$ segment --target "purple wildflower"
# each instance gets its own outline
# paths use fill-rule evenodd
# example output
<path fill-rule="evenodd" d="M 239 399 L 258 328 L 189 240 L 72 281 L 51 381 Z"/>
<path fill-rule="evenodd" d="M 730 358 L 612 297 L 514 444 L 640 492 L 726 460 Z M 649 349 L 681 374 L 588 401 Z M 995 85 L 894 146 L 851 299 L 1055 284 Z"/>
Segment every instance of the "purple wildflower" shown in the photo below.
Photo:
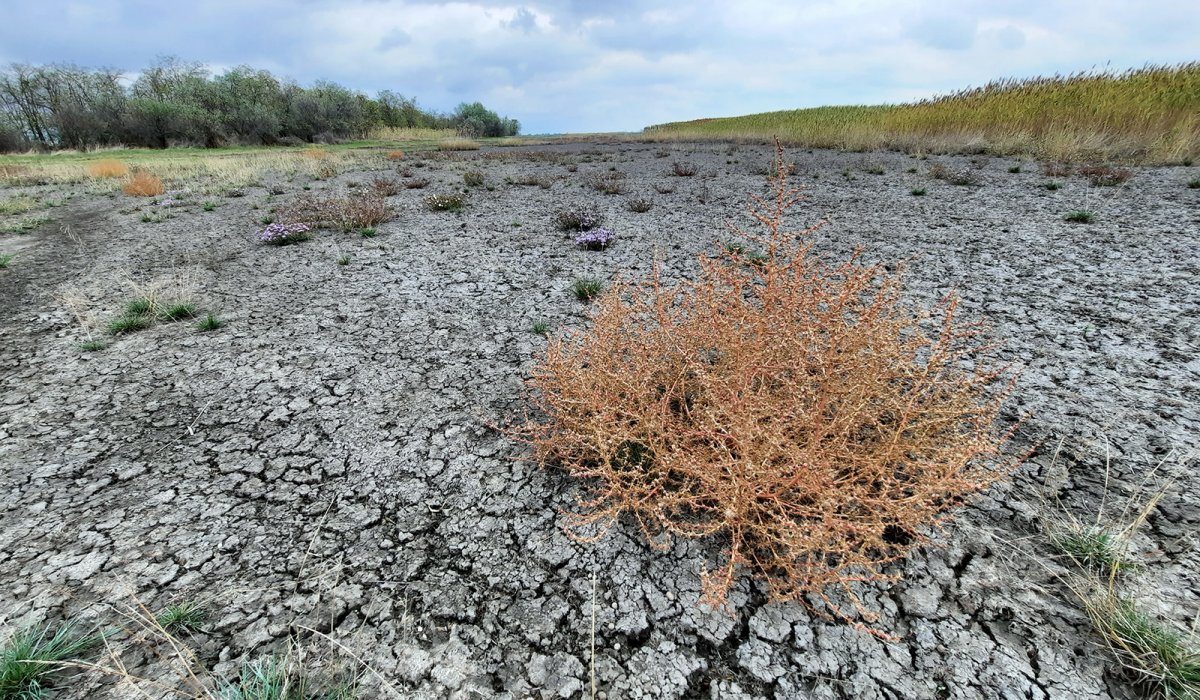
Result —
<path fill-rule="evenodd" d="M 614 237 L 614 233 L 608 229 L 602 228 L 595 228 L 582 232 L 575 239 L 575 243 L 580 246 L 590 250 L 601 250 L 607 247 L 612 241 Z"/>
<path fill-rule="evenodd" d="M 279 245 L 308 239 L 310 229 L 309 225 L 302 223 L 285 224 L 281 223 L 272 223 L 258 233 L 258 238 L 261 242 Z"/>

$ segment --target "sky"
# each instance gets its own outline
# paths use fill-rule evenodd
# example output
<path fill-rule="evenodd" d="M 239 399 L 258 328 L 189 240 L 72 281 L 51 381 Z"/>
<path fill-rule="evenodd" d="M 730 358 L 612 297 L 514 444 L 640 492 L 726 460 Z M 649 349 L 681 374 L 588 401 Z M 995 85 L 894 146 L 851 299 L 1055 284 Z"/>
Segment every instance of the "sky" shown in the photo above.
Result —
<path fill-rule="evenodd" d="M 304 84 L 327 79 L 372 95 L 385 88 L 416 99 L 423 108 L 449 112 L 460 102 L 480 101 L 495 112 L 520 120 L 523 133 L 635 131 L 662 122 L 834 104 L 873 104 L 913 100 L 987 82 L 994 79 L 1200 60 L 1200 2 L 1180 0 L 1056 2 L 1052 0 L 856 0 L 800 2 L 693 0 L 685 2 L 542 0 L 435 2 L 423 0 L 85 0 L 0 0 L 0 63 L 61 63 L 122 69 L 133 75 L 162 55 L 203 63 L 216 73 L 243 63 Z"/>

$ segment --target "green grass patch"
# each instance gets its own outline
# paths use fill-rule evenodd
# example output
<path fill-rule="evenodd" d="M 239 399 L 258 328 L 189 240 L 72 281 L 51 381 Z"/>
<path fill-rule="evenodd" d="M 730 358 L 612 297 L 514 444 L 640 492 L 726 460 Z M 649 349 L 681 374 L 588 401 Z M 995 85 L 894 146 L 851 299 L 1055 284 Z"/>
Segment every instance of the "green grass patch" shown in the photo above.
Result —
<path fill-rule="evenodd" d="M 35 216 L 31 217 L 25 217 L 17 220 L 0 223 L 0 233 L 8 233 L 23 234 L 32 231 L 45 224 L 50 222 L 52 218 L 48 216 Z"/>
<path fill-rule="evenodd" d="M 1069 213 L 1064 219 L 1069 222 L 1089 224 L 1094 222 L 1095 218 L 1095 214 L 1093 212 L 1086 210 L 1077 210 Z"/>
<path fill-rule="evenodd" d="M 0 254 L 0 269 L 4 269 L 8 267 L 14 258 L 14 254 Z"/>

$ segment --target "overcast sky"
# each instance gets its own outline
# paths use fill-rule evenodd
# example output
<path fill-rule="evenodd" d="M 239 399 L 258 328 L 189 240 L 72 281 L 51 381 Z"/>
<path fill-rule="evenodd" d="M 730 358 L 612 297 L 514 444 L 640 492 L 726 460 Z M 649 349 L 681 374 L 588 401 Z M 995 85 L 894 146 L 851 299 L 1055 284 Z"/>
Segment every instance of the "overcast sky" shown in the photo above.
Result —
<path fill-rule="evenodd" d="M 520 120 L 525 133 L 637 130 L 659 122 L 821 105 L 905 101 L 982 83 L 994 78 L 1067 72 L 1108 65 L 1117 69 L 1200 59 L 1200 0 L 1054 2 L 1050 0 L 859 0 L 805 3 L 703 0 L 676 2 L 549 0 L 450 2 L 375 0 L 80 0 L 0 0 L 0 63 L 71 63 L 136 71 L 162 54 L 203 62 L 215 71 L 245 63 L 306 84 L 324 78 L 371 94 L 386 88 L 417 99 L 421 106 L 447 112 L 460 102 L 479 100 L 497 112 Z"/>

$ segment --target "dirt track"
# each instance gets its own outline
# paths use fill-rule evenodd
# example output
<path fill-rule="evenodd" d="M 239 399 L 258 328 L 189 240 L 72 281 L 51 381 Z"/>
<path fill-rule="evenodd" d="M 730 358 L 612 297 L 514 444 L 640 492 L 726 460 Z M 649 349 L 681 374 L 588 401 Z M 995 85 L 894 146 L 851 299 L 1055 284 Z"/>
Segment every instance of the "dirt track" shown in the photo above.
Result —
<path fill-rule="evenodd" d="M 1200 559 L 1195 546 L 1200 481 L 1187 457 L 1200 442 L 1200 191 L 1185 188 L 1191 168 L 1144 168 L 1120 188 L 1091 188 L 1077 177 L 1048 192 L 1034 164 L 950 157 L 919 161 L 900 154 L 788 153 L 811 197 L 796 225 L 831 217 L 818 235 L 821 254 L 840 257 L 863 245 L 867 260 L 903 260 L 911 298 L 928 304 L 957 288 L 966 316 L 986 315 L 1021 377 L 1007 417 L 1028 416 L 1012 452 L 1040 445 L 1012 483 L 992 490 L 940 536 L 946 546 L 921 552 L 903 565 L 904 583 L 863 592 L 882 615 L 878 627 L 902 638 L 892 645 L 792 605 L 766 604 L 763 589 L 744 580 L 734 596 L 735 617 L 694 607 L 705 543 L 679 542 L 667 553 L 650 550 L 633 527 L 620 527 L 595 546 L 572 542 L 562 534 L 560 510 L 572 508 L 579 485 L 519 461 L 520 449 L 485 425 L 510 419 L 523 410 L 522 378 L 545 340 L 529 331 L 538 320 L 557 328 L 582 324 L 584 308 L 568 291 L 576 277 L 644 273 L 658 259 L 672 276 L 693 272 L 696 255 L 729 238 L 722 222 L 741 218 L 747 193 L 762 193 L 769 149 L 749 146 L 628 144 L 553 146 L 432 158 L 415 173 L 435 183 L 390 198 L 399 215 L 371 239 L 324 231 L 313 240 L 284 248 L 257 244 L 253 235 L 267 208 L 300 194 L 299 179 L 274 198 L 259 187 L 206 213 L 195 202 L 161 223 L 143 223 L 124 195 L 78 197 L 57 217 L 72 223 L 72 237 L 52 225 L 30 235 L 10 269 L 0 270 L 0 495 L 0 628 L 106 609 L 135 595 L 153 610 L 178 597 L 213 597 L 213 622 L 195 639 L 203 661 L 228 676 L 239 658 L 283 651 L 290 635 L 320 647 L 309 627 L 331 635 L 360 655 L 404 697 L 577 697 L 589 688 L 593 574 L 597 577 L 596 682 L 608 698 L 1136 698 L 1056 575 L 1065 571 L 1039 542 L 1046 523 L 1064 510 L 1093 519 L 1106 482 L 1104 437 L 1112 449 L 1106 510 L 1115 517 L 1150 469 L 1177 480 L 1137 541 L 1147 604 L 1167 617 L 1186 621 L 1200 598 Z M 131 294 L 119 281 L 185 273 L 195 281 L 200 304 L 229 321 L 212 334 L 175 322 L 126 336 L 99 352 L 80 352 L 83 331 L 55 297 L 67 284 L 87 291 L 92 310 L 114 317 Z M 600 209 L 619 238 L 606 252 L 578 251 L 553 226 L 554 213 L 575 203 Z M 495 191 L 476 188 L 461 215 L 427 211 L 420 197 L 460 187 L 468 169 L 482 170 Z M 627 193 L 655 199 L 647 214 L 582 185 L 612 167 L 626 174 Z M 977 171 L 982 186 L 958 187 L 923 175 L 934 160 Z M 341 191 L 385 173 L 350 172 L 312 187 Z M 555 179 L 549 189 L 505 183 L 533 173 Z M 1094 224 L 1067 224 L 1065 214 L 1088 207 L 1098 214 Z M 393 697 L 374 675 L 366 677 L 364 697 Z M 674 159 L 699 165 L 695 178 L 670 175 Z M 16 246 L 17 237 L 0 234 L 0 253 Z"/>

